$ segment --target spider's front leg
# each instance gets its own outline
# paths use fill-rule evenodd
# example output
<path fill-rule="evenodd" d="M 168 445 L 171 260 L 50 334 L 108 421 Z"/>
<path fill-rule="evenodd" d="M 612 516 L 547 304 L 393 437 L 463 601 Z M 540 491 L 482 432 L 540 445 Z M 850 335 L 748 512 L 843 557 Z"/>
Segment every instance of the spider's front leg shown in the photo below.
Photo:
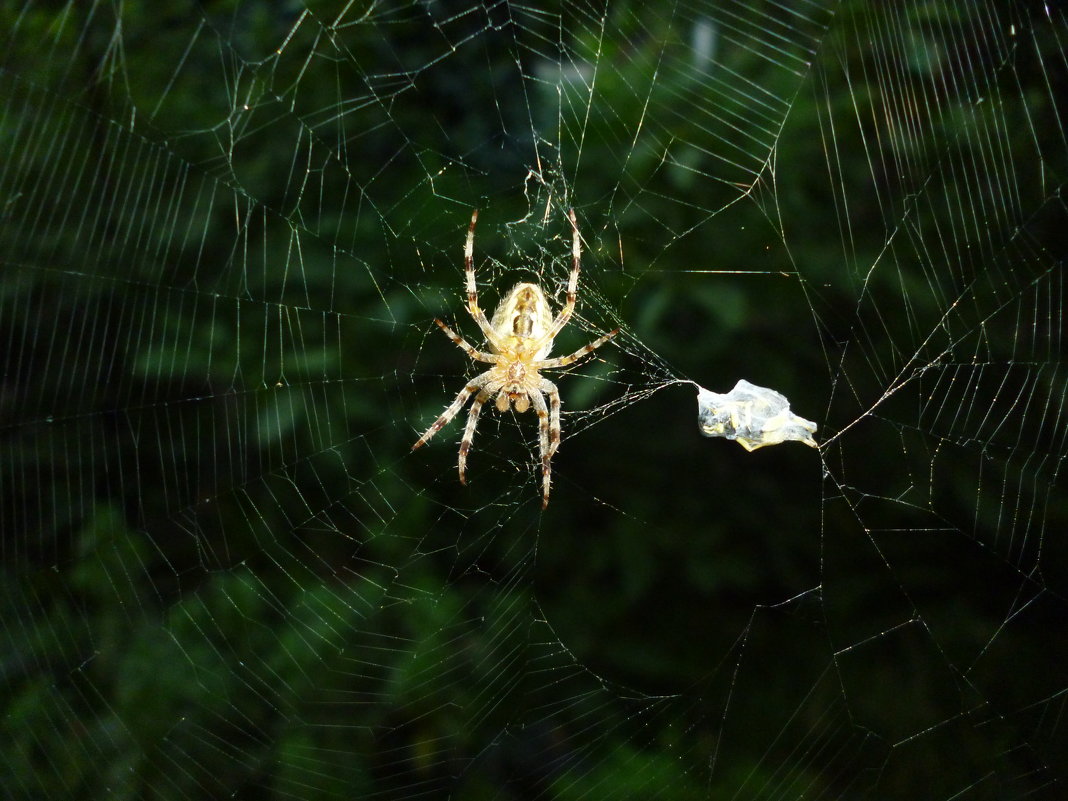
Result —
<path fill-rule="evenodd" d="M 551 483 L 551 459 L 559 443 L 560 435 L 559 417 L 560 413 L 560 397 L 556 386 L 549 380 L 543 379 L 538 389 L 530 390 L 529 396 L 539 419 L 539 447 L 542 464 L 543 482 L 543 496 L 542 509 L 547 508 Z M 545 399 L 541 392 L 549 394 L 551 406 L 551 412 L 546 407 Z"/>
<path fill-rule="evenodd" d="M 465 475 L 467 456 L 472 443 L 482 405 L 491 397 L 484 386 L 476 396 L 469 411 L 468 419 L 460 446 L 458 460 L 459 478 L 461 485 L 466 485 L 466 479 Z"/>
<path fill-rule="evenodd" d="M 561 443 L 561 400 L 559 391 L 556 385 L 550 380 L 543 378 L 540 387 L 541 391 L 548 395 L 550 403 L 549 407 L 550 413 L 549 417 L 548 440 L 547 446 L 550 460 L 555 453 Z"/>
<path fill-rule="evenodd" d="M 477 377 L 461 390 L 453 402 L 435 421 L 412 447 L 413 451 L 426 444 L 437 432 L 451 421 L 473 393 L 481 389 L 488 382 L 490 377 L 488 371 Z"/>

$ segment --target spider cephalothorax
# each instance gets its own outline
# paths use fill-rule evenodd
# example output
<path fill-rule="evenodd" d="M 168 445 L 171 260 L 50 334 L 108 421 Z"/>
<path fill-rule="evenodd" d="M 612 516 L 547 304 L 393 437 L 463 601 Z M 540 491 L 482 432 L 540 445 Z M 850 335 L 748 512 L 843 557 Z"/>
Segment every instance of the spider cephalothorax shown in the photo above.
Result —
<path fill-rule="evenodd" d="M 535 283 L 519 283 L 503 298 L 490 321 L 478 305 L 473 256 L 474 236 L 478 213 L 475 209 L 471 218 L 464 251 L 468 311 L 479 326 L 487 341 L 488 351 L 478 351 L 439 319 L 434 322 L 474 360 L 494 365 L 470 381 L 460 392 L 452 403 L 413 446 L 413 450 L 425 444 L 456 415 L 471 395 L 475 395 L 459 450 L 459 473 L 461 483 L 465 483 L 466 462 L 482 405 L 496 395 L 495 406 L 502 413 L 511 407 L 521 414 L 533 406 L 539 418 L 539 438 L 543 477 L 543 509 L 548 503 L 550 487 L 550 462 L 560 443 L 560 394 L 555 384 L 540 375 L 538 371 L 569 365 L 602 345 L 619 332 L 617 328 L 566 357 L 548 358 L 555 338 L 570 319 L 575 306 L 580 265 L 580 238 L 574 210 L 568 211 L 572 232 L 572 264 L 565 305 L 554 318 L 544 291 Z"/>

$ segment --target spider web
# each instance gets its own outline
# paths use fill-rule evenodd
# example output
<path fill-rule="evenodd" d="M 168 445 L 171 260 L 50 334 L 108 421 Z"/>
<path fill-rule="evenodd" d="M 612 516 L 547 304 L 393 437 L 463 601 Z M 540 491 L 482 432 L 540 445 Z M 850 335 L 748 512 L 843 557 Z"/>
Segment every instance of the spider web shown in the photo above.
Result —
<path fill-rule="evenodd" d="M 1064 11 L 1041 3 L 710 2 L 517 4 L 509 2 L 14 3 L 0 11 L 6 45 L 0 88 L 0 278 L 3 704 L 0 781 L 15 798 L 1059 798 L 1065 790 L 1066 558 L 1064 303 L 1066 131 L 1061 100 L 1068 88 Z M 462 487 L 455 472 L 463 414 L 419 452 L 410 445 L 478 369 L 431 322 L 438 316 L 477 346 L 479 332 L 464 310 L 462 246 L 471 209 L 481 209 L 475 251 L 481 304 L 489 311 L 516 281 L 537 281 L 560 308 L 570 267 L 569 208 L 576 210 L 584 247 L 577 311 L 552 351 L 561 356 L 619 325 L 622 333 L 587 360 L 552 373 L 564 397 L 563 434 L 549 507 L 542 513 L 534 415 L 484 411 Z M 783 392 L 798 415 L 818 422 L 819 451 L 788 443 L 756 452 L 698 435 L 693 382 L 722 394 L 742 379 Z"/>

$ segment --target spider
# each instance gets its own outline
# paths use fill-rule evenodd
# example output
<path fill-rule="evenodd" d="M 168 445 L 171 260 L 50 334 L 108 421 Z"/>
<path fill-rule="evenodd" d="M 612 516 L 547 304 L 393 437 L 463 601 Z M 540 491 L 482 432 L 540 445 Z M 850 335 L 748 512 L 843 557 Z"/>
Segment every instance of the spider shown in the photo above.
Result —
<path fill-rule="evenodd" d="M 478 304 L 473 257 L 474 240 L 478 209 L 472 212 L 464 250 L 467 300 L 467 309 L 485 336 L 489 351 L 478 351 L 438 318 L 434 321 L 448 337 L 472 359 L 493 365 L 471 380 L 413 446 L 414 450 L 426 444 L 436 433 L 453 419 L 470 397 L 474 396 L 459 449 L 459 480 L 464 485 L 466 463 L 482 406 L 495 395 L 497 411 L 504 412 L 511 407 L 521 414 L 533 405 L 539 419 L 539 439 L 542 468 L 542 508 L 547 507 L 550 490 L 550 461 L 559 446 L 561 437 L 560 415 L 561 401 L 557 385 L 539 374 L 540 370 L 562 367 L 573 363 L 605 343 L 619 332 L 618 327 L 567 356 L 548 358 L 555 338 L 571 318 L 576 302 L 578 277 L 580 270 L 580 236 L 574 210 L 568 210 L 572 232 L 572 263 L 565 304 L 554 318 L 543 289 L 536 283 L 519 283 L 512 288 L 499 304 L 490 321 Z M 547 409 L 545 395 L 550 399 Z"/>

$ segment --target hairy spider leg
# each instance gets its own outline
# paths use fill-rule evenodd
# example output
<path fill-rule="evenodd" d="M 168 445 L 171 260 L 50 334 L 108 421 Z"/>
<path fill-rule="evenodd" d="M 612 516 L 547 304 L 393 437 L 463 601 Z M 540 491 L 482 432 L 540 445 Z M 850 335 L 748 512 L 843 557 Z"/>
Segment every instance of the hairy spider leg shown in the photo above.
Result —
<path fill-rule="evenodd" d="M 573 231 L 572 244 L 572 269 L 569 277 L 565 304 L 551 324 L 548 331 L 538 340 L 537 347 L 532 349 L 535 353 L 543 344 L 553 341 L 570 319 L 575 308 L 577 297 L 577 283 L 580 271 L 581 259 L 581 241 L 574 209 L 571 208 L 568 215 Z"/>
<path fill-rule="evenodd" d="M 483 387 L 475 397 L 469 412 L 467 421 L 459 450 L 458 466 L 460 483 L 466 486 L 466 479 L 465 474 L 467 458 L 474 436 L 481 408 L 486 401 L 490 399 L 492 393 Z"/>
<path fill-rule="evenodd" d="M 478 351 L 457 334 L 446 324 L 441 320 L 436 317 L 434 321 L 449 338 L 449 339 L 466 352 L 469 357 L 475 360 L 495 364 L 498 360 L 496 356 L 487 352 Z"/>
<path fill-rule="evenodd" d="M 619 333 L 620 329 L 617 328 L 612 331 L 602 336 L 571 354 L 565 356 L 531 362 L 530 367 L 537 370 L 557 368 L 568 365 L 580 359 L 604 344 Z"/>
<path fill-rule="evenodd" d="M 557 386 L 550 379 L 542 378 L 539 390 L 549 396 L 549 408 L 550 412 L 549 425 L 549 440 L 548 449 L 550 458 L 555 455 L 561 440 L 561 397 Z"/>
<path fill-rule="evenodd" d="M 471 395 L 485 386 L 491 380 L 488 370 L 474 379 L 462 389 L 453 402 L 429 428 L 411 448 L 414 450 L 424 445 L 442 428 L 451 421 Z"/>
<path fill-rule="evenodd" d="M 558 438 L 559 434 L 559 394 L 554 384 L 544 379 L 541 384 L 542 390 L 552 392 L 553 415 L 552 416 L 546 407 L 545 399 L 541 391 L 535 390 L 529 393 L 534 408 L 537 414 L 539 422 L 539 448 L 542 466 L 543 483 L 543 492 L 542 509 L 547 508 L 549 498 L 551 482 L 551 460 L 553 452 L 550 442 L 552 435 L 549 430 L 555 430 Z M 550 415 L 553 421 L 550 424 Z"/>
<path fill-rule="evenodd" d="M 473 253 L 475 231 L 478 215 L 478 209 L 475 209 L 472 214 L 464 250 L 467 302 L 469 313 L 479 326 L 487 340 L 495 346 L 499 345 L 491 325 L 484 312 L 478 304 Z"/>
<path fill-rule="evenodd" d="M 576 305 L 577 297 L 577 285 L 581 264 L 581 240 L 575 212 L 572 207 L 568 215 L 572 228 L 572 268 L 569 278 L 565 304 L 546 332 L 532 350 L 536 351 L 547 342 L 551 342 L 569 321 Z M 617 328 L 568 356 L 536 361 L 530 364 L 535 369 L 545 369 L 564 366 L 577 360 L 600 346 L 620 332 Z"/>

